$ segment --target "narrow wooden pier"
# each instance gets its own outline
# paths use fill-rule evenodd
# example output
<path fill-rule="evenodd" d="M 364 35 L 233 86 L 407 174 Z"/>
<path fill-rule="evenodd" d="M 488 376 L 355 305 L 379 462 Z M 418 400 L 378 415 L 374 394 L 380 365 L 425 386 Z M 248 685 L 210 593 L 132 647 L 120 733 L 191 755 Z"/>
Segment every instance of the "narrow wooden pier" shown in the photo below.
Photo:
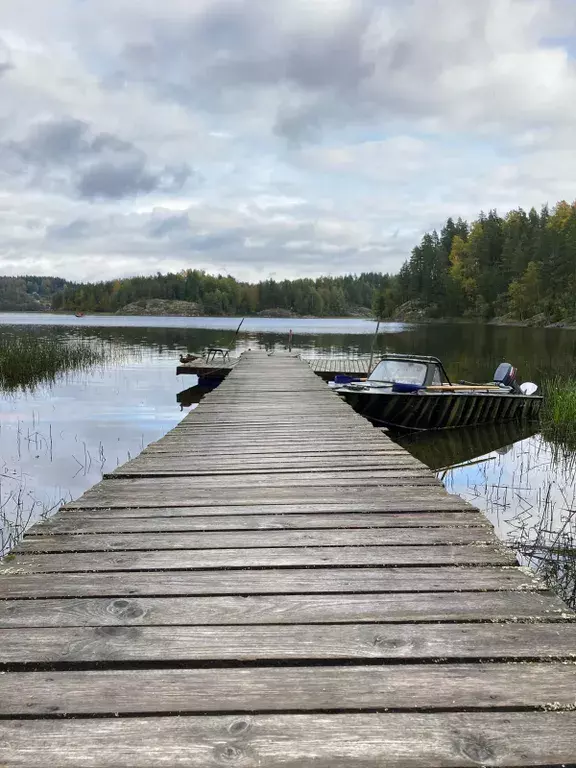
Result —
<path fill-rule="evenodd" d="M 576 763 L 576 626 L 574 614 L 515 561 L 477 510 L 447 493 L 428 469 L 356 414 L 296 357 L 252 353 L 244 355 L 224 382 L 167 435 L 46 522 L 34 527 L 3 565 L 0 580 L 0 767 L 5 768 L 202 768 L 230 766 L 241 768 L 457 768 L 467 766 L 557 766 Z"/>

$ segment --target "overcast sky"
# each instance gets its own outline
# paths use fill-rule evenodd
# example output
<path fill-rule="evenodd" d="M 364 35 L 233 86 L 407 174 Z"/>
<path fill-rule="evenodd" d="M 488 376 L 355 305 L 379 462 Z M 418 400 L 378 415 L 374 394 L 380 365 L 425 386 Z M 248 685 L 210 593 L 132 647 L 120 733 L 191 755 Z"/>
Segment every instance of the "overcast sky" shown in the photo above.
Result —
<path fill-rule="evenodd" d="M 482 209 L 524 207 L 576 197 L 576 0 L 0 0 L 0 272 L 4 274 L 52 274 L 75 279 L 96 279 L 197 267 L 250 279 L 397 270 L 423 232 L 441 225 L 448 215 L 472 218 Z"/>

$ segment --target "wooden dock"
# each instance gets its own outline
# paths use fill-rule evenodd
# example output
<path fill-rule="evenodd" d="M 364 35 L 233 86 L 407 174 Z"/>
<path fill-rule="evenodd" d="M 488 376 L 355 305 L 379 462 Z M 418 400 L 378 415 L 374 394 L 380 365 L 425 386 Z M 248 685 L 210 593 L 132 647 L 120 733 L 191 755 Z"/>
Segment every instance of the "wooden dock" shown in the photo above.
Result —
<path fill-rule="evenodd" d="M 338 374 L 356 377 L 367 377 L 369 365 L 370 360 L 369 356 L 353 357 L 315 357 L 311 358 L 303 356 L 303 359 L 307 362 L 314 373 L 326 381 L 333 380 Z"/>
<path fill-rule="evenodd" d="M 176 375 L 196 375 L 200 377 L 207 377 L 224 379 L 233 370 L 238 358 L 232 358 L 224 362 L 220 360 L 208 362 L 201 358 L 195 360 L 187 363 L 181 363 L 177 366 Z"/>
<path fill-rule="evenodd" d="M 338 374 L 361 377 L 366 377 L 370 358 L 366 356 L 358 357 L 309 357 L 303 356 L 302 358 L 318 376 L 327 381 L 332 380 Z M 190 374 L 208 378 L 225 379 L 232 370 L 242 355 L 237 358 L 232 358 L 226 362 L 217 361 L 207 362 L 200 358 L 188 363 L 179 363 L 176 371 L 177 375 L 183 375 Z"/>
<path fill-rule="evenodd" d="M 34 527 L 4 564 L 0 578 L 0 767 L 7 768 L 200 768 L 227 766 L 242 768 L 458 768 L 469 766 L 557 766 L 576 763 L 576 626 L 574 614 L 527 571 L 517 566 L 514 554 L 499 543 L 484 516 L 459 498 L 448 494 L 428 469 L 347 407 L 301 360 L 287 355 L 245 354 L 225 381 L 171 432 L 47 521 Z"/>

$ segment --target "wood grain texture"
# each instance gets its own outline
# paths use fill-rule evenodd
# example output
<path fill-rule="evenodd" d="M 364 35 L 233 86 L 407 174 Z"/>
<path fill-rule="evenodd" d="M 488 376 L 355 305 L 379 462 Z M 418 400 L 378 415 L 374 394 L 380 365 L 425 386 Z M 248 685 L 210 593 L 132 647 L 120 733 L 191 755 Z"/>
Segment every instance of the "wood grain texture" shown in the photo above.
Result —
<path fill-rule="evenodd" d="M 169 472 L 193 477 L 248 476 L 274 473 L 291 474 L 308 474 L 312 471 L 328 471 L 349 472 L 353 466 L 354 471 L 383 470 L 387 471 L 419 468 L 415 460 L 408 460 L 404 457 L 388 456 L 379 461 L 375 458 L 360 460 L 306 460 L 287 462 L 279 459 L 255 462 L 231 462 L 219 461 L 214 465 L 200 464 L 188 458 L 183 459 L 178 456 L 164 457 L 143 456 L 105 476 L 110 477 L 126 476 L 130 474 L 148 476 Z"/>
<path fill-rule="evenodd" d="M 1 664 L 37 666 L 41 664 L 115 664 L 131 662 L 194 663 L 209 661 L 226 662 L 349 660 L 414 661 L 475 661 L 529 659 L 562 659 L 573 661 L 576 657 L 576 624 L 566 625 L 522 623 L 450 624 L 342 624 L 310 625 L 169 626 L 110 626 L 0 629 Z"/>
<path fill-rule="evenodd" d="M 105 714 L 206 713 L 318 711 L 335 712 L 342 710 L 442 710 L 508 708 L 570 708 L 576 706 L 576 665 L 559 663 L 509 663 L 484 664 L 398 665 L 383 668 L 377 665 L 294 667 L 232 667 L 213 669 L 167 669 L 36 672 L 8 672 L 0 676 L 0 712 L 1 716 L 75 714 Z"/>
<path fill-rule="evenodd" d="M 512 551 L 498 545 L 471 545 L 396 546 L 269 548 L 154 551 L 139 551 L 51 554 L 36 554 L 16 553 L 13 559 L 0 566 L 0 573 L 51 573 L 140 570 L 162 570 L 282 567 L 379 566 L 412 566 L 416 563 L 428 566 L 451 565 L 516 565 L 516 558 Z"/>
<path fill-rule="evenodd" d="M 349 469 L 337 471 L 304 471 L 300 470 L 257 473 L 241 474 L 227 473 L 225 482 L 228 491 L 247 488 L 262 489 L 268 492 L 288 488 L 296 488 L 300 486 L 330 487 L 362 485 L 368 487 L 394 485 L 438 485 L 438 481 L 431 472 L 418 468 L 395 469 L 391 467 L 382 469 Z M 155 487 L 158 480 L 157 493 L 162 493 L 166 487 L 171 490 L 179 489 L 193 494 L 198 487 L 202 490 L 219 489 L 224 481 L 218 472 L 195 474 L 192 469 L 190 475 L 184 470 L 172 469 L 168 463 L 164 469 L 117 470 L 103 477 L 120 483 L 122 478 L 128 479 L 132 486 L 124 486 L 122 490 L 135 494 Z M 134 474 L 134 479 L 126 477 Z M 169 478 L 163 483 L 162 478 Z"/>
<path fill-rule="evenodd" d="M 93 505 L 76 501 L 63 505 L 62 510 L 78 512 L 95 517 L 160 517 L 188 515 L 273 514 L 302 514 L 360 512 L 435 512 L 442 511 L 477 512 L 478 510 L 458 496 L 441 493 L 435 493 L 433 489 L 426 489 L 429 493 L 423 493 L 421 488 L 413 488 L 411 496 L 387 489 L 385 494 L 379 494 L 379 498 L 361 498 L 353 499 L 346 497 L 336 500 L 289 502 L 238 504 L 231 503 L 224 505 L 219 502 L 210 505 L 194 503 L 194 498 L 172 503 L 156 500 L 139 498 L 131 503 L 116 503 L 113 499 L 109 505 Z"/>
<path fill-rule="evenodd" d="M 294 595 L 145 598 L 147 597 L 23 600 L 2 601 L 0 605 L 0 628 L 77 626 L 148 625 L 289 624 L 316 623 L 479 621 L 529 620 L 536 621 L 562 621 L 575 618 L 562 602 L 548 593 L 507 592 L 450 593 Z"/>
<path fill-rule="evenodd" d="M 415 713 L 250 715 L 193 717 L 101 718 L 94 720 L 9 720 L 0 722 L 0 739 L 3 761 L 11 768 L 178 768 L 216 768 L 226 765 L 251 768 L 383 768 L 467 768 L 487 765 L 508 768 L 522 766 L 557 766 L 574 764 L 575 751 L 576 712 L 464 713 L 419 714 Z"/>
<path fill-rule="evenodd" d="M 317 487 L 313 485 L 306 487 L 279 487 L 233 488 L 222 482 L 218 488 L 189 487 L 175 485 L 181 478 L 149 478 L 145 487 L 136 487 L 129 484 L 144 482 L 137 479 L 104 480 L 73 503 L 74 508 L 118 507 L 158 507 L 160 503 L 166 506 L 234 506 L 273 505 L 330 504 L 336 509 L 352 506 L 360 512 L 369 503 L 387 504 L 389 508 L 407 505 L 419 501 L 430 510 L 447 508 L 438 505 L 450 501 L 439 486 L 432 484 L 391 484 L 333 487 Z"/>
<path fill-rule="evenodd" d="M 439 528 L 450 527 L 472 527 L 491 530 L 484 516 L 479 513 L 446 512 L 406 514 L 357 513 L 305 514 L 231 515 L 152 517 L 97 517 L 64 511 L 47 520 L 32 526 L 26 535 L 34 537 L 62 534 L 109 533 L 145 533 L 203 531 L 277 530 L 308 529 Z"/>
<path fill-rule="evenodd" d="M 497 539 L 489 527 L 459 527 L 442 528 L 392 528 L 301 530 L 287 530 L 143 533 L 125 534 L 104 533 L 44 536 L 27 535 L 13 552 L 38 553 L 150 550 L 160 551 L 169 550 L 261 548 L 333 547 L 366 546 L 415 546 L 457 544 L 497 544 Z"/>
<path fill-rule="evenodd" d="M 431 567 L 373 568 L 296 568 L 252 570 L 234 569 L 218 571 L 211 570 L 146 572 L 136 571 L 10 575 L 0 579 L 0 598 L 77 597 L 174 596 L 233 594 L 287 594 L 377 592 L 431 592 L 544 590 L 545 586 L 526 570 L 516 567 L 458 567 L 445 566 L 438 568 Z"/>

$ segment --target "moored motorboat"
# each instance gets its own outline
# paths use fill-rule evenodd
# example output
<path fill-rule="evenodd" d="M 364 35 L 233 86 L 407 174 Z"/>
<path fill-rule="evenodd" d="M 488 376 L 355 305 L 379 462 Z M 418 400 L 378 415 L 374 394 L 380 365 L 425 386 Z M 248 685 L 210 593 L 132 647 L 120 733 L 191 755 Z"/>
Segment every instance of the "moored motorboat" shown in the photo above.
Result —
<path fill-rule="evenodd" d="M 375 423 L 399 429 L 422 430 L 442 429 L 517 419 L 532 419 L 537 418 L 543 398 L 535 394 L 537 387 L 533 383 L 517 384 L 515 369 L 508 362 L 499 365 L 491 382 L 481 384 L 463 382 L 452 384 L 439 358 L 413 355 L 388 354 L 382 358 L 366 380 L 352 381 L 341 386 L 333 385 L 337 393 L 342 397 L 359 413 Z"/>

